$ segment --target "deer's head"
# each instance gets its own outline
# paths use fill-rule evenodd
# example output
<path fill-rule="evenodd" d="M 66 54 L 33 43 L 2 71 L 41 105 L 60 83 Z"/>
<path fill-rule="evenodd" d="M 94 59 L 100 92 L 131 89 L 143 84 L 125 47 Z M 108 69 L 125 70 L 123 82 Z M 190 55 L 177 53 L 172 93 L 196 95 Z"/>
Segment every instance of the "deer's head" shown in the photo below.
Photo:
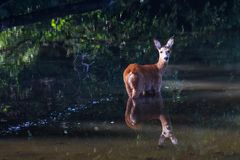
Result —
<path fill-rule="evenodd" d="M 159 53 L 159 61 L 166 63 L 168 63 L 170 56 L 172 47 L 174 43 L 174 39 L 172 36 L 167 42 L 165 46 L 161 46 L 161 44 L 158 40 L 154 39 L 154 42 L 155 46 Z"/>

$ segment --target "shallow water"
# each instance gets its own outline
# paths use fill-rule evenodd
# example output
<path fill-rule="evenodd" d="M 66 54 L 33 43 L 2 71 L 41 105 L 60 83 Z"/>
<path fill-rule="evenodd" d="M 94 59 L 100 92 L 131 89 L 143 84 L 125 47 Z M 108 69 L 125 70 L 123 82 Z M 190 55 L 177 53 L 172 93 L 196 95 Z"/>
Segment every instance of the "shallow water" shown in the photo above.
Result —
<path fill-rule="evenodd" d="M 239 69 L 233 66 L 215 67 L 170 65 L 165 77 L 162 94 L 162 99 L 158 97 L 154 98 L 151 97 L 143 98 L 139 101 L 129 100 L 122 91 L 108 95 L 103 94 L 99 97 L 90 97 L 79 101 L 82 103 L 70 103 L 66 106 L 53 108 L 37 118 L 32 118 L 28 115 L 23 118 L 9 119 L 6 114 L 5 117 L 1 117 L 0 144 L 0 160 L 17 159 L 24 159 L 28 160 L 37 159 L 95 159 L 141 159 L 146 160 L 169 159 L 207 159 L 240 160 L 240 96 Z M 168 124 L 172 128 L 171 133 L 178 141 L 178 145 L 173 145 L 168 137 L 161 147 L 158 146 L 163 124 Z M 178 79 L 174 79 L 169 76 L 174 74 Z"/>

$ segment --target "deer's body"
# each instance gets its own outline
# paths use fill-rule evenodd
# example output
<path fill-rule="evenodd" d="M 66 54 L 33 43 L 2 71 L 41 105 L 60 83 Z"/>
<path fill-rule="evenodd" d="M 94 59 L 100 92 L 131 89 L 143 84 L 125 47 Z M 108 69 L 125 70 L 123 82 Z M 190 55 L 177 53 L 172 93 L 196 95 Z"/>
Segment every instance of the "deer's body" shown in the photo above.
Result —
<path fill-rule="evenodd" d="M 154 40 L 155 45 L 159 52 L 159 59 L 157 63 L 155 64 L 140 65 L 138 64 L 131 64 L 124 70 L 123 77 L 127 93 L 128 93 L 129 97 L 136 98 L 140 96 L 142 94 L 154 94 L 159 95 L 161 90 L 162 78 L 162 76 L 166 67 L 170 54 L 170 48 L 172 47 L 173 43 L 173 38 L 170 38 L 165 47 L 161 47 L 160 43 L 156 40 Z"/>
<path fill-rule="evenodd" d="M 159 68 L 157 64 L 143 65 L 135 64 L 131 64 L 125 69 L 124 74 L 124 81 L 127 92 L 130 97 L 137 97 L 141 94 L 146 94 L 144 93 L 151 94 L 159 94 L 161 89 L 162 75 L 165 67 Z"/>

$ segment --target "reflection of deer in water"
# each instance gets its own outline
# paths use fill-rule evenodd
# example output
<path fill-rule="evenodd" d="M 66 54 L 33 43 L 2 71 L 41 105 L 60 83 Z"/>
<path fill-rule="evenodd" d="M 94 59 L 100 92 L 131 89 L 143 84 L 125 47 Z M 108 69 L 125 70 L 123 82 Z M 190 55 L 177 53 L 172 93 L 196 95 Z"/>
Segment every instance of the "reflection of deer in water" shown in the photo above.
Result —
<path fill-rule="evenodd" d="M 168 138 L 171 140 L 172 144 L 177 145 L 178 142 L 176 138 L 173 133 L 171 124 L 170 119 L 168 115 L 164 113 L 165 108 L 164 110 L 163 100 L 161 96 L 157 96 L 159 97 L 144 97 L 140 99 L 135 99 L 129 98 L 127 104 L 125 114 L 125 121 L 128 126 L 133 129 L 137 129 L 140 128 L 140 124 L 144 122 L 145 121 L 157 119 L 160 120 L 162 127 L 162 132 L 160 136 L 158 144 L 159 146 L 163 145 L 165 139 Z"/>

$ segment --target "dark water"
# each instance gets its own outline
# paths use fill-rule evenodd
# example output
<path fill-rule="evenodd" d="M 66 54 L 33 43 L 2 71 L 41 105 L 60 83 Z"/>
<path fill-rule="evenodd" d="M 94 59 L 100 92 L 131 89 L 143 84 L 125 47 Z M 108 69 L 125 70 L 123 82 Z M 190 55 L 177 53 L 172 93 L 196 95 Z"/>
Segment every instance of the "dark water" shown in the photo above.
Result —
<path fill-rule="evenodd" d="M 15 159 L 95 159 L 142 159 L 146 160 L 169 159 L 219 159 L 236 160 L 240 159 L 240 89 L 239 76 L 240 74 L 239 65 L 227 65 L 219 67 L 200 66 L 192 65 L 170 65 L 166 73 L 162 93 L 162 97 L 148 97 L 137 100 L 128 99 L 122 86 L 119 86 L 114 90 L 104 93 L 94 94 L 100 96 L 73 96 L 67 100 L 61 99 L 61 93 L 59 93 L 59 99 L 53 99 L 47 87 L 40 93 L 45 93 L 17 103 L 20 108 L 12 107 L 13 102 L 2 104 L 1 108 L 0 129 L 0 160 Z M 163 133 L 163 127 L 169 127 L 169 133 Z"/>

